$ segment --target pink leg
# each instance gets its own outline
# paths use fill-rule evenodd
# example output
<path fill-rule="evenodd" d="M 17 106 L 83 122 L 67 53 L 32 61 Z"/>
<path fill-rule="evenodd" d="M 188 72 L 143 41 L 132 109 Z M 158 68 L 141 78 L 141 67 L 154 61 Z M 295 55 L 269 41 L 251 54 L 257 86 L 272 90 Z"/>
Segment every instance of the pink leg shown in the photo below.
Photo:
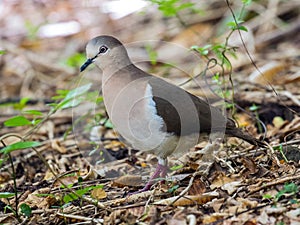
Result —
<path fill-rule="evenodd" d="M 148 182 L 147 183 L 141 190 L 131 193 L 128 194 L 131 195 L 141 193 L 150 190 L 151 186 L 158 181 L 155 180 L 158 178 L 165 178 L 166 176 L 168 167 L 167 166 L 167 160 L 165 159 L 159 158 L 159 160 L 155 171 Z"/>

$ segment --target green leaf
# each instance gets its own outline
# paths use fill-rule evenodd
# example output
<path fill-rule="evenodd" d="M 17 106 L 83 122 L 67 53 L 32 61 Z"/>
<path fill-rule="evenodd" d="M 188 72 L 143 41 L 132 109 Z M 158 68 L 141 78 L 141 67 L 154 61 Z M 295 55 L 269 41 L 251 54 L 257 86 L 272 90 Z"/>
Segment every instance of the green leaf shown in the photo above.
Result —
<path fill-rule="evenodd" d="M 43 116 L 43 113 L 37 110 L 26 110 L 21 112 L 24 114 L 33 115 Z"/>
<path fill-rule="evenodd" d="M 207 44 L 209 45 L 206 45 L 202 47 L 196 46 L 197 45 L 191 46 L 191 48 L 189 49 L 194 50 L 201 54 L 202 55 L 206 56 L 206 54 L 207 56 L 209 52 L 212 46 L 213 45 Z"/>
<path fill-rule="evenodd" d="M 260 107 L 254 104 L 250 107 L 249 106 L 249 110 L 252 111 L 257 111 Z"/>
<path fill-rule="evenodd" d="M 175 171 L 184 167 L 183 166 L 182 164 L 180 165 L 176 165 L 171 167 L 170 170 Z"/>
<path fill-rule="evenodd" d="M 57 103 L 56 109 L 65 109 L 73 107 L 75 107 L 81 103 L 84 99 L 83 98 L 79 98 L 77 99 L 65 99 L 58 104 Z"/>
<path fill-rule="evenodd" d="M 27 141 L 23 142 L 19 142 L 9 145 L 5 147 L 0 150 L 0 153 L 8 154 L 13 151 L 23 149 L 34 147 L 40 146 L 41 144 L 40 142 L 30 141 Z"/>
<path fill-rule="evenodd" d="M 263 198 L 266 199 L 272 199 L 273 198 L 272 195 L 268 194 L 263 195 Z"/>
<path fill-rule="evenodd" d="M 169 193 L 172 193 L 176 191 L 179 187 L 179 185 L 175 185 L 173 186 L 169 189 L 168 190 Z"/>
<path fill-rule="evenodd" d="M 32 125 L 32 122 L 27 119 L 23 116 L 16 116 L 14 117 L 9 119 L 4 122 L 4 125 L 8 127 L 14 127 L 19 126 Z"/>
<path fill-rule="evenodd" d="M 76 194 L 72 193 L 70 193 L 64 196 L 63 199 L 64 203 L 68 203 L 72 201 L 76 200 L 80 197 L 81 197 L 85 194 L 91 190 L 91 188 L 89 187 L 86 188 L 78 190 L 75 191 Z"/>
<path fill-rule="evenodd" d="M 289 184 L 285 184 L 284 187 L 284 191 L 287 193 L 297 193 L 298 191 L 298 187 L 295 183 L 291 183 Z"/>
<path fill-rule="evenodd" d="M 38 124 L 42 121 L 44 120 L 42 119 L 34 119 L 32 122 L 32 123 L 34 126 Z"/>
<path fill-rule="evenodd" d="M 250 5 L 252 2 L 252 0 L 242 0 L 242 3 L 245 5 Z"/>
<path fill-rule="evenodd" d="M 20 209 L 23 214 L 27 217 L 30 217 L 32 213 L 32 211 L 30 207 L 31 206 L 26 205 L 28 204 L 23 203 L 20 205 Z"/>
<path fill-rule="evenodd" d="M 278 192 L 275 196 L 275 200 L 276 198 L 277 202 L 280 198 L 281 197 L 286 194 L 294 194 L 298 193 L 298 187 L 297 185 L 293 183 L 288 183 L 290 184 L 285 184 L 282 190 Z"/>
<path fill-rule="evenodd" d="M 86 56 L 84 54 L 80 53 L 75 53 L 66 60 L 65 64 L 71 67 L 78 67 L 84 63 L 86 59 Z"/>
<path fill-rule="evenodd" d="M 157 51 L 155 51 L 151 45 L 148 45 L 145 47 L 149 57 L 151 64 L 152 65 L 156 65 L 157 63 L 157 58 L 158 56 Z"/>
<path fill-rule="evenodd" d="M 27 97 L 25 97 L 21 99 L 19 103 L 17 103 L 13 104 L 14 109 L 18 110 L 22 110 L 25 106 L 26 107 L 27 102 L 31 99 Z"/>
<path fill-rule="evenodd" d="M 108 119 L 107 119 L 104 125 L 106 128 L 112 129 L 114 127 L 110 120 Z M 104 119 L 105 119 L 105 118 L 104 117 Z"/>
<path fill-rule="evenodd" d="M 90 102 L 98 104 L 99 103 L 103 102 L 103 96 L 101 95 L 99 95 L 99 91 L 91 91 L 87 93 L 86 100 L 90 101 Z"/>
<path fill-rule="evenodd" d="M 67 93 L 62 101 L 57 104 L 52 104 L 53 107 L 54 105 L 54 110 L 70 108 L 70 107 L 74 107 L 80 104 L 84 99 L 85 98 L 80 98 L 80 96 L 88 92 L 92 85 L 92 83 L 87 83 L 89 84 L 84 85 L 69 91 Z M 65 91 L 64 91 L 60 93 L 66 93 Z"/>
<path fill-rule="evenodd" d="M 37 36 L 37 34 L 41 25 L 36 25 L 36 24 L 31 22 L 30 20 L 26 20 L 24 26 L 26 28 L 27 32 L 28 39 L 32 40 L 36 40 Z"/>
<path fill-rule="evenodd" d="M 78 178 L 78 182 L 80 185 L 83 181 L 83 179 L 80 175 Z"/>
<path fill-rule="evenodd" d="M 0 159 L 0 168 L 1 168 L 3 164 L 6 160 L 4 159 Z"/>
<path fill-rule="evenodd" d="M 248 32 L 246 31 L 248 31 L 246 27 L 241 25 L 239 25 L 245 21 L 241 20 L 238 20 L 236 21 L 231 21 L 227 23 L 227 27 L 228 26 L 233 30 L 240 30 Z"/>
<path fill-rule="evenodd" d="M 239 26 L 238 29 L 243 31 L 248 32 L 248 29 L 244 26 Z"/>
<path fill-rule="evenodd" d="M 81 95 L 85 93 L 91 88 L 92 84 L 93 83 L 88 83 L 88 84 L 81 86 L 70 91 L 68 93 L 65 98 L 66 100 L 71 99 L 72 99 Z"/>
<path fill-rule="evenodd" d="M 7 52 L 4 50 L 0 50 L 0 55 L 5 54 Z"/>
<path fill-rule="evenodd" d="M 198 10 L 193 7 L 194 5 L 194 3 L 190 2 L 185 2 L 181 4 L 180 5 L 180 0 L 151 0 L 151 2 L 158 5 L 158 9 L 162 12 L 164 16 L 168 17 L 175 16 L 177 15 L 179 11 L 189 8 L 192 10 L 194 10 L 197 12 Z"/>
<path fill-rule="evenodd" d="M 79 199 L 78 198 L 74 193 L 70 193 L 66 195 L 63 197 L 63 199 L 64 203 L 68 203 L 72 201 Z"/>
<path fill-rule="evenodd" d="M 68 94 L 70 90 L 56 90 L 56 94 L 58 95 L 52 97 L 51 99 L 53 100 L 57 100 L 65 98 L 67 94 Z"/>
<path fill-rule="evenodd" d="M 16 195 L 14 194 L 16 193 L 5 192 L 0 192 L 0 198 L 10 198 Z"/>

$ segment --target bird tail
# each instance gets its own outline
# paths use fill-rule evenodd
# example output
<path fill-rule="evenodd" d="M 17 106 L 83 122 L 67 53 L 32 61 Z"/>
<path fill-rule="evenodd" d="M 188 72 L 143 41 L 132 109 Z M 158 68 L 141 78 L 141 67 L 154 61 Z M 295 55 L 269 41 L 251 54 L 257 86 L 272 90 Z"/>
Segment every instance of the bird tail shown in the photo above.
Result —
<path fill-rule="evenodd" d="M 253 137 L 249 134 L 243 131 L 239 128 L 234 128 L 236 129 L 228 129 L 226 130 L 226 134 L 233 137 L 237 137 L 244 140 L 249 143 L 256 146 L 262 147 L 266 147 L 266 144 L 263 142 Z"/>

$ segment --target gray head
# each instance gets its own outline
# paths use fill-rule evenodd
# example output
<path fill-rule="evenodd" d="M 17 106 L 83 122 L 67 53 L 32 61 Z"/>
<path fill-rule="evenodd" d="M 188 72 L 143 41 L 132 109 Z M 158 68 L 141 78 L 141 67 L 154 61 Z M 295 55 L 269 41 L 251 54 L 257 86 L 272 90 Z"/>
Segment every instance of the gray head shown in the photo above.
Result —
<path fill-rule="evenodd" d="M 122 68 L 132 63 L 131 62 L 128 56 L 127 52 L 125 48 L 121 42 L 115 38 L 111 36 L 104 35 L 100 36 L 94 38 L 89 41 L 86 47 L 87 61 L 80 67 L 80 72 L 84 71 L 91 63 L 95 63 L 99 68 L 103 70 L 108 69 L 111 67 L 115 67 Z"/>

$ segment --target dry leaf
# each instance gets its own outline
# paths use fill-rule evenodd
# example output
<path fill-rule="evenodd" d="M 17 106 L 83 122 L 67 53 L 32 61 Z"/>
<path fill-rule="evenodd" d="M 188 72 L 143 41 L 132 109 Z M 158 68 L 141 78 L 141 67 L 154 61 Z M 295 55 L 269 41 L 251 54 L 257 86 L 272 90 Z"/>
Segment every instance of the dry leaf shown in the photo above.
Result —
<path fill-rule="evenodd" d="M 237 201 L 243 204 L 243 207 L 244 209 L 257 207 L 258 203 L 258 202 L 253 200 L 252 202 L 251 200 L 244 198 L 239 198 L 238 196 Z"/>
<path fill-rule="evenodd" d="M 298 209 L 288 211 L 287 213 L 286 211 L 286 216 L 293 220 L 297 220 L 294 222 L 298 221 L 299 224 L 300 222 L 299 220 L 300 216 L 300 208 L 296 208 Z"/>
<path fill-rule="evenodd" d="M 219 212 L 220 208 L 221 208 L 225 201 L 225 199 L 223 198 L 219 198 L 221 199 L 214 199 L 210 204 L 211 208 L 212 207 L 215 212 Z"/>
<path fill-rule="evenodd" d="M 254 221 L 247 221 L 242 225 L 257 225 L 257 223 L 254 219 Z"/>
<path fill-rule="evenodd" d="M 51 142 L 51 147 L 55 150 L 56 150 L 61 153 L 63 154 L 67 152 L 67 149 L 63 146 L 61 144 L 59 140 L 57 139 L 53 140 Z"/>
<path fill-rule="evenodd" d="M 242 157 L 241 160 L 242 164 L 243 162 L 244 167 L 248 169 L 252 175 L 253 174 L 256 173 L 258 170 L 257 166 L 254 160 L 250 159 L 251 158 Z"/>
<path fill-rule="evenodd" d="M 230 215 L 223 213 L 215 213 L 208 215 L 204 216 L 203 221 L 202 219 L 202 224 L 210 224 L 216 222 L 218 220 L 220 220 L 224 218 L 224 217 L 228 217 Z"/>
<path fill-rule="evenodd" d="M 65 176 L 58 179 L 60 180 L 56 180 L 54 184 L 53 185 L 53 186 L 58 187 L 59 187 L 63 184 L 62 183 L 67 186 L 71 184 L 77 183 L 78 182 L 78 178 L 77 173 L 76 175 L 70 176 Z"/>
<path fill-rule="evenodd" d="M 103 199 L 107 197 L 107 193 L 101 188 L 96 188 L 91 191 L 91 196 L 96 199 L 98 200 Z"/>
<path fill-rule="evenodd" d="M 233 194 L 241 184 L 241 181 L 235 181 L 228 183 L 224 184 L 221 188 L 222 190 L 226 190 L 229 195 Z"/>
<path fill-rule="evenodd" d="M 11 178 L 11 174 L 10 174 L 7 172 L 1 172 L 0 175 L 0 184 L 4 183 L 10 180 Z"/>
<path fill-rule="evenodd" d="M 128 209 L 129 213 L 130 213 L 135 216 L 138 217 L 142 216 L 143 215 L 145 211 L 145 207 L 143 206 L 139 206 L 141 207 L 136 207 L 130 208 Z"/>
<path fill-rule="evenodd" d="M 47 209 L 51 206 L 57 202 L 55 198 L 51 195 L 49 194 L 50 190 L 49 188 L 45 188 L 37 190 L 30 194 L 28 196 L 24 202 L 25 203 L 29 205 L 31 207 L 36 207 L 40 209 Z M 46 194 L 47 196 L 38 196 L 42 194 Z M 47 195 L 48 193 L 49 195 Z"/>
<path fill-rule="evenodd" d="M 262 85 L 270 83 L 273 84 L 275 83 L 276 77 L 279 73 L 286 69 L 286 65 L 280 62 L 274 61 L 273 61 L 259 68 L 259 72 L 258 70 L 256 70 L 249 76 L 249 80 L 254 83 L 257 83 Z"/>
<path fill-rule="evenodd" d="M 273 119 L 272 124 L 273 122 L 273 124 L 276 128 L 280 128 L 284 123 L 285 125 L 285 120 L 283 120 L 283 118 L 279 116 L 275 116 Z"/>
<path fill-rule="evenodd" d="M 44 178 L 44 180 L 50 180 L 55 178 L 55 177 L 51 171 L 49 170 L 48 169 L 45 173 Z"/>
<path fill-rule="evenodd" d="M 153 204 L 158 205 L 170 205 L 172 202 L 173 204 L 171 205 L 177 206 L 182 206 L 200 204 L 204 204 L 219 196 L 219 193 L 215 192 L 211 192 L 209 193 L 205 193 L 201 195 L 192 196 L 188 195 L 180 198 L 177 200 L 178 196 L 170 197 L 171 198 L 161 200 L 153 203 Z M 176 200 L 178 201 L 175 201 Z"/>
<path fill-rule="evenodd" d="M 212 184 L 210 186 L 211 189 L 219 188 L 221 187 L 225 184 L 233 182 L 234 180 L 226 176 L 225 174 L 221 173 L 212 181 Z"/>
<path fill-rule="evenodd" d="M 80 175 L 84 181 L 87 180 L 92 180 L 96 179 L 98 175 L 97 173 L 92 166 L 88 166 L 87 170 L 89 171 L 83 173 L 81 169 L 80 174 Z"/>
<path fill-rule="evenodd" d="M 143 183 L 142 177 L 141 176 L 127 175 L 125 176 L 120 177 L 113 181 L 112 187 L 113 186 L 121 187 L 128 186 L 135 186 L 133 187 L 141 186 Z"/>
<path fill-rule="evenodd" d="M 205 185 L 200 179 L 195 180 L 197 179 L 195 179 L 190 189 L 189 190 L 188 194 L 191 195 L 200 195 L 204 193 L 205 193 L 206 190 Z"/>

